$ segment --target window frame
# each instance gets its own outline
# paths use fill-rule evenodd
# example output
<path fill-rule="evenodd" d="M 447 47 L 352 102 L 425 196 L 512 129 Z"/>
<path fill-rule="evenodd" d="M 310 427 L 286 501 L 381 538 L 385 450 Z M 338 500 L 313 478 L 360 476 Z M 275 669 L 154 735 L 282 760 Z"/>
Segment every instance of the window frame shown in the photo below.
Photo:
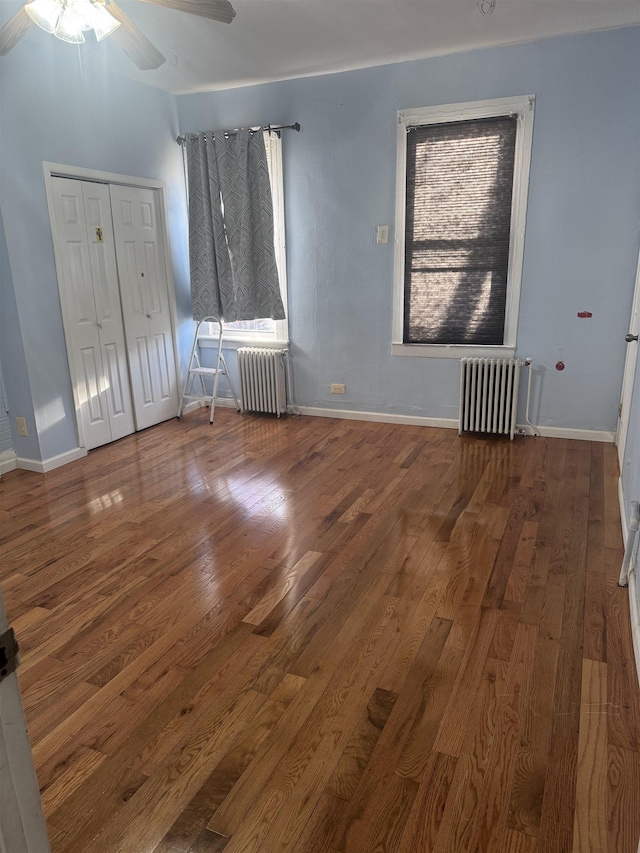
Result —
<path fill-rule="evenodd" d="M 286 253 L 286 243 L 284 197 L 284 180 L 281 137 L 279 132 L 264 131 L 265 146 L 267 150 L 270 176 L 274 219 L 274 247 L 279 278 L 281 295 L 286 315 L 284 320 L 275 320 L 275 332 L 232 329 L 223 329 L 223 347 L 227 349 L 236 349 L 240 347 L 254 345 L 262 347 L 272 346 L 276 348 L 289 346 Z M 201 335 L 200 341 L 203 347 L 217 347 L 218 334 Z M 217 329 L 217 324 L 211 324 Z"/>
<path fill-rule="evenodd" d="M 395 221 L 394 280 L 392 339 L 392 355 L 446 358 L 481 357 L 511 357 L 515 355 L 524 250 L 525 228 L 531 157 L 535 95 L 520 96 L 402 110 L 397 112 L 396 217 Z M 509 248 L 504 343 L 500 345 L 404 343 L 404 300 L 407 127 L 497 117 L 506 115 L 517 116 L 511 222 Z"/>

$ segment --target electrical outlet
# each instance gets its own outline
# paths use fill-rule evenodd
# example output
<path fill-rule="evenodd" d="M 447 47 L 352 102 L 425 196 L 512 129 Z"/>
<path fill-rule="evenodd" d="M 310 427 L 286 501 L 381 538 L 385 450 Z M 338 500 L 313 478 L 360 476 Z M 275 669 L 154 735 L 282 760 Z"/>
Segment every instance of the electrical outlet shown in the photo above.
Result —
<path fill-rule="evenodd" d="M 330 385 L 331 394 L 339 394 L 344 395 L 346 392 L 346 388 L 345 384 L 333 383 Z"/>
<path fill-rule="evenodd" d="M 16 417 L 16 426 L 18 435 L 22 437 L 28 437 L 28 432 L 27 428 L 26 419 L 22 417 Z"/>

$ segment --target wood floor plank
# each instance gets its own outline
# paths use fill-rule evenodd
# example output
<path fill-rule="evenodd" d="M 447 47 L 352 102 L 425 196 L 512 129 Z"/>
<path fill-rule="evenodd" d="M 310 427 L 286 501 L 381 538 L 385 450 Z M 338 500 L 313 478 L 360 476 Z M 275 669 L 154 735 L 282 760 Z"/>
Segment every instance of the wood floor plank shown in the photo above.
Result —
<path fill-rule="evenodd" d="M 607 820 L 608 850 L 623 853 L 636 853 L 638 840 L 640 836 L 640 812 L 637 807 L 640 782 L 640 755 L 636 752 L 623 749 L 614 745 L 608 745 L 608 813 Z"/>
<path fill-rule="evenodd" d="M 467 669 L 462 673 L 463 664 L 468 661 L 471 649 L 477 638 L 479 613 L 475 607 L 462 608 L 453 623 L 439 660 L 431 678 L 426 686 L 421 706 L 413 721 L 404 745 L 396 764 L 396 772 L 402 777 L 411 778 L 420 783 L 428 766 L 432 750 L 454 687 L 463 679 L 471 677 Z"/>
<path fill-rule="evenodd" d="M 528 698 L 537 632 L 535 627 L 521 624 L 515 636 L 512 656 L 509 662 L 498 714 L 496 733 L 483 780 L 475 813 L 475 823 L 471 836 L 472 848 L 485 850 L 502 849 L 505 844 L 510 793 Z"/>
<path fill-rule="evenodd" d="M 635 853 L 640 829 L 640 696 L 633 657 L 627 591 L 616 586 L 622 555 L 615 446 L 562 439 L 461 436 L 449 429 L 305 417 L 269 418 L 219 410 L 212 425 L 204 408 L 104 447 L 45 475 L 13 470 L 0 479 L 0 581 L 21 647 L 19 674 L 53 853 L 464 853 Z"/>
<path fill-rule="evenodd" d="M 465 736 L 467 723 L 473 711 L 475 697 L 484 672 L 485 664 L 493 638 L 498 618 L 497 611 L 483 608 L 477 615 L 475 635 L 467 648 L 467 656 L 462 666 L 449 701 L 444 711 L 433 747 L 436 751 L 443 752 L 455 757 L 459 756 Z"/>
<path fill-rule="evenodd" d="M 398 696 L 386 690 L 376 689 L 340 758 L 327 786 L 327 793 L 346 800 L 350 800 L 355 791 Z"/>
<path fill-rule="evenodd" d="M 506 834 L 505 841 L 504 853 L 536 853 L 538 850 L 537 838 L 514 830 L 509 829 Z"/>
<path fill-rule="evenodd" d="M 445 808 L 456 767 L 457 759 L 442 753 L 432 751 L 410 813 L 407 819 L 397 853 L 413 853 L 418 850 L 425 851 L 433 849 Z"/>
<path fill-rule="evenodd" d="M 226 847 L 229 839 L 208 830 L 204 828 L 190 849 L 189 853 L 222 853 Z"/>
<path fill-rule="evenodd" d="M 603 571 L 587 571 L 586 577 L 583 652 L 583 657 L 592 660 L 606 662 L 606 618 L 605 614 L 606 598 L 606 579 Z"/>
<path fill-rule="evenodd" d="M 583 684 L 581 700 L 580 729 L 577 777 L 576 804 L 574 822 L 573 853 L 607 853 L 607 729 L 606 725 L 607 709 L 607 669 L 606 664 L 586 659 L 583 663 Z"/>
<path fill-rule="evenodd" d="M 515 767 L 508 821 L 508 825 L 515 830 L 538 836 L 549 756 L 550 740 L 553 718 L 554 696 L 559 647 L 558 641 L 545 636 L 538 636 L 532 670 L 529 697 L 524 716 L 523 731 Z"/>
<path fill-rule="evenodd" d="M 501 696 L 507 673 L 508 663 L 486 659 L 462 743 L 440 822 L 432 849 L 438 853 L 462 853 L 469 850 L 476 812 L 496 730 Z"/>
<path fill-rule="evenodd" d="M 357 838 L 350 837 L 345 848 L 345 853 L 351 853 L 362 849 L 373 850 L 384 850 L 393 851 L 398 849 L 406 823 L 419 788 L 418 783 L 407 777 L 401 777 L 395 772 L 381 789 L 382 795 L 376 798 L 376 810 L 372 812 L 369 824 L 363 835 Z"/>

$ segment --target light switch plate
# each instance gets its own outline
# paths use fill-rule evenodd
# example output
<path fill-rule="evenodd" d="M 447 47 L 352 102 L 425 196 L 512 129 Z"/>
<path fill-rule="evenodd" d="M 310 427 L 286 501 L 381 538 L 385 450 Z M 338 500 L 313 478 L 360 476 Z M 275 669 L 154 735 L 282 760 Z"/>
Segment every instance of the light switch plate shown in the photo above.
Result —
<path fill-rule="evenodd" d="M 388 233 L 389 225 L 378 225 L 376 228 L 376 244 L 388 244 Z"/>

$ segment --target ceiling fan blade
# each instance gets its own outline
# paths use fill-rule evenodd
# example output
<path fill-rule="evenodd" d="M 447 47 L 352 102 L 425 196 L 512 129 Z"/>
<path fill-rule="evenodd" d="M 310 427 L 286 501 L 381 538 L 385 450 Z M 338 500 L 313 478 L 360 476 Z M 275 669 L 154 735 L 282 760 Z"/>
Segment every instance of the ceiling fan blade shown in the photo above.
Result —
<path fill-rule="evenodd" d="M 135 24 L 131 21 L 114 1 L 110 0 L 106 8 L 109 13 L 122 24 L 110 36 L 136 65 L 140 70 L 147 70 L 156 69 L 164 63 L 166 59 L 149 40 Z"/>
<path fill-rule="evenodd" d="M 220 22 L 227 23 L 231 23 L 236 15 L 234 8 L 228 0 L 142 0 L 145 2 L 197 15 Z"/>
<path fill-rule="evenodd" d="M 6 55 L 28 31 L 34 23 L 23 7 L 0 29 L 0 56 Z"/>

